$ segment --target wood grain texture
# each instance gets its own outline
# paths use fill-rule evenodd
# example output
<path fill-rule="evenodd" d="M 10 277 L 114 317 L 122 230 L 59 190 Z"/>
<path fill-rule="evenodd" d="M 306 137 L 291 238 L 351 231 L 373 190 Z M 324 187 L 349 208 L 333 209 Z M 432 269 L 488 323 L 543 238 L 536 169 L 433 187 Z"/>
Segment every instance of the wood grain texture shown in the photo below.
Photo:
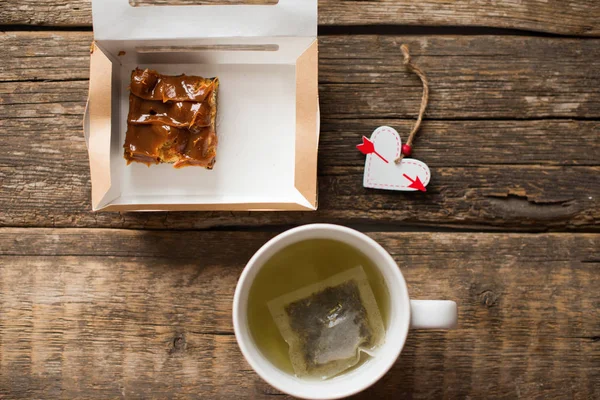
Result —
<path fill-rule="evenodd" d="M 415 61 L 428 75 L 431 87 L 430 104 L 424 119 L 481 119 L 570 118 L 600 118 L 600 93 L 597 89 L 597 83 L 600 79 L 600 39 L 585 40 L 527 37 L 481 36 L 340 36 L 321 37 L 319 61 L 321 111 L 325 118 L 416 118 L 421 99 L 420 81 L 404 69 L 399 47 L 403 42 L 408 44 Z M 88 78 L 88 55 L 92 34 L 77 32 L 37 32 L 25 33 L 9 32 L 0 35 L 0 43 L 7 51 L 7 56 L 0 60 L 0 81 L 83 80 Z"/>
<path fill-rule="evenodd" d="M 469 27 L 483 27 L 506 28 L 571 35 L 600 36 L 600 4 L 594 0 L 573 0 L 569 1 L 553 0 L 536 0 L 488 2 L 429 0 L 416 2 L 408 0 L 320 0 L 319 5 L 319 25 L 395 25 Z M 17 5 L 8 1 L 0 2 L 0 21 L 5 24 L 60 26 L 91 26 L 91 0 L 22 0 Z M 258 3 L 262 1 L 244 0 L 138 0 L 138 4 L 173 4 Z"/>
<path fill-rule="evenodd" d="M 231 302 L 236 282 L 245 262 L 274 232 L 163 232 L 99 229 L 0 229 L 0 234 L 0 395 L 4 398 L 196 398 L 266 398 L 279 393 L 260 380 L 243 360 L 232 335 Z M 600 251 L 600 234 L 378 233 L 368 234 L 382 244 L 400 265 L 413 298 L 446 298 L 458 301 L 461 319 L 457 331 L 412 331 L 405 350 L 393 369 L 373 388 L 357 398 L 500 398 L 590 399 L 600 397 L 600 306 Z"/>
<path fill-rule="evenodd" d="M 545 117 L 589 118 L 600 115 L 600 94 L 592 83 L 598 64 L 596 40 L 576 41 L 567 39 L 480 37 L 429 37 L 422 39 L 399 37 L 329 37 L 322 39 L 320 56 L 322 128 L 319 166 L 320 210 L 316 213 L 90 213 L 88 157 L 80 127 L 88 88 L 88 57 L 90 33 L 48 32 L 19 33 L 11 32 L 0 36 L 8 55 L 0 60 L 0 140 L 5 150 L 0 155 L 0 223 L 6 226 L 70 226 L 181 229 L 228 226 L 285 225 L 322 221 L 332 222 L 402 224 L 536 230 L 557 229 L 598 229 L 600 184 L 596 178 L 600 163 L 599 122 L 591 120 L 550 119 Z M 426 196 L 367 190 L 361 187 L 364 158 L 354 149 L 361 137 L 383 123 L 396 127 L 405 138 L 421 98 L 418 80 L 387 63 L 384 53 L 403 41 L 412 42 L 416 60 L 422 61 L 435 82 L 431 108 L 415 146 L 415 156 L 433 167 L 434 178 Z M 523 61 L 502 82 L 500 63 L 510 64 L 519 57 Z M 536 67 L 543 66 L 561 81 L 551 83 Z M 509 120 L 468 120 L 469 116 L 513 118 Z M 448 71 L 453 68 L 450 58 L 463 66 L 462 75 Z M 534 97 L 535 89 L 544 87 L 542 93 L 553 93 L 552 97 Z M 530 92 L 506 89 L 524 84 Z M 465 49 L 462 57 L 452 56 L 461 45 Z M 363 59 L 354 57 L 352 47 L 361 51 Z M 527 115 L 545 119 L 519 120 Z M 469 63 L 478 65 L 478 70 L 467 67 Z M 567 55 L 558 61 L 556 52 Z M 470 103 L 480 104 L 477 111 Z"/>
<path fill-rule="evenodd" d="M 401 63 L 400 44 L 407 43 L 414 61 L 428 75 L 431 91 L 425 119 L 545 118 L 564 117 L 597 118 L 600 107 L 600 95 L 593 85 L 600 77 L 600 43 L 595 40 L 571 40 L 493 36 L 434 36 L 414 37 L 368 36 L 339 36 L 325 37 L 320 42 L 320 76 L 323 111 L 329 115 L 366 118 L 389 117 L 416 117 L 421 99 L 421 84 L 419 79 L 407 72 Z"/>

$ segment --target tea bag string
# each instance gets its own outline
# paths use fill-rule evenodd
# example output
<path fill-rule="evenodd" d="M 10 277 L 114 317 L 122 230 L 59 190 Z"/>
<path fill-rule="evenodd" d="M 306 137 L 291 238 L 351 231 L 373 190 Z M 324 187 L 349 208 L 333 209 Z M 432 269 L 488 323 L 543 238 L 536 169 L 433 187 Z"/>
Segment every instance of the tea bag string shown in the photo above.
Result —
<path fill-rule="evenodd" d="M 403 62 L 407 69 L 417 75 L 421 79 L 423 86 L 423 94 L 420 108 L 418 118 L 410 134 L 406 143 L 409 147 L 409 149 L 412 148 L 413 141 L 421 125 L 423 117 L 427 107 L 429 98 L 429 85 L 427 77 L 423 71 L 419 67 L 412 63 L 410 53 L 407 45 L 403 44 L 401 48 L 404 58 Z M 395 161 L 396 164 L 400 163 L 405 156 L 403 151 Z"/>

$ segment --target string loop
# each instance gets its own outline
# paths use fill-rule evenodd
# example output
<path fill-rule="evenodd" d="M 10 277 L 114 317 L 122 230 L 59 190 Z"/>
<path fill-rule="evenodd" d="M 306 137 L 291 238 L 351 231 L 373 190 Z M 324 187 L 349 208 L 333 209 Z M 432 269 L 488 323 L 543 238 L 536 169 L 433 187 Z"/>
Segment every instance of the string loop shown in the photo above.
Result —
<path fill-rule="evenodd" d="M 421 79 L 423 86 L 423 94 L 420 108 L 418 118 L 411 132 L 410 133 L 406 144 L 411 147 L 416 134 L 420 128 L 424 114 L 428 105 L 429 95 L 429 85 L 427 77 L 423 71 L 419 67 L 412 63 L 410 53 L 407 45 L 403 44 L 401 48 L 404 58 L 403 62 L 407 69 L 417 75 Z M 401 153 L 399 157 L 395 161 L 396 164 L 400 163 L 405 155 Z"/>

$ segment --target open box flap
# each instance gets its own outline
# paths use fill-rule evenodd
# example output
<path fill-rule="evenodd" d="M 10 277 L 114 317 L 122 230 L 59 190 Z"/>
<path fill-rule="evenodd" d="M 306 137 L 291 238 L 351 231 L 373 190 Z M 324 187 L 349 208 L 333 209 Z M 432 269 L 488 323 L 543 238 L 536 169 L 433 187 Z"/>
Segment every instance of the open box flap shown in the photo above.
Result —
<path fill-rule="evenodd" d="M 296 63 L 296 94 L 297 98 L 296 109 L 295 181 L 295 187 L 305 200 L 316 209 L 317 201 L 317 159 L 319 136 L 319 125 L 318 70 L 318 44 L 316 38 L 299 58 Z"/>
<path fill-rule="evenodd" d="M 91 51 L 90 64 L 90 74 L 89 97 L 84 116 L 84 134 L 89 155 L 92 186 L 92 207 L 96 211 L 115 197 L 111 190 L 111 147 L 111 123 L 112 108 L 111 91 L 113 71 L 113 65 L 110 59 L 93 42 Z"/>
<path fill-rule="evenodd" d="M 239 5 L 151 6 L 135 7 L 130 5 L 129 0 L 92 0 L 92 9 L 95 40 L 136 40 L 169 39 L 236 37 L 274 37 L 278 36 L 305 37 L 317 37 L 317 0 L 280 0 L 276 5 Z"/>

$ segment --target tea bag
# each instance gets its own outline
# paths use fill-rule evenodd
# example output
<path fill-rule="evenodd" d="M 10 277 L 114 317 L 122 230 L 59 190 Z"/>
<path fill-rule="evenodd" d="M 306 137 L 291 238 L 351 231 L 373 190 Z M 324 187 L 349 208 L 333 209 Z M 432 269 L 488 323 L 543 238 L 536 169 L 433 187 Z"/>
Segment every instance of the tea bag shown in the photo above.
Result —
<path fill-rule="evenodd" d="M 373 293 L 363 268 L 359 266 L 330 277 L 324 280 L 279 297 L 270 301 L 268 307 L 281 334 L 289 346 L 289 356 L 296 375 L 300 377 L 308 377 L 325 379 L 334 376 L 358 363 L 361 351 L 368 354 L 383 343 L 385 333 L 382 318 Z"/>

